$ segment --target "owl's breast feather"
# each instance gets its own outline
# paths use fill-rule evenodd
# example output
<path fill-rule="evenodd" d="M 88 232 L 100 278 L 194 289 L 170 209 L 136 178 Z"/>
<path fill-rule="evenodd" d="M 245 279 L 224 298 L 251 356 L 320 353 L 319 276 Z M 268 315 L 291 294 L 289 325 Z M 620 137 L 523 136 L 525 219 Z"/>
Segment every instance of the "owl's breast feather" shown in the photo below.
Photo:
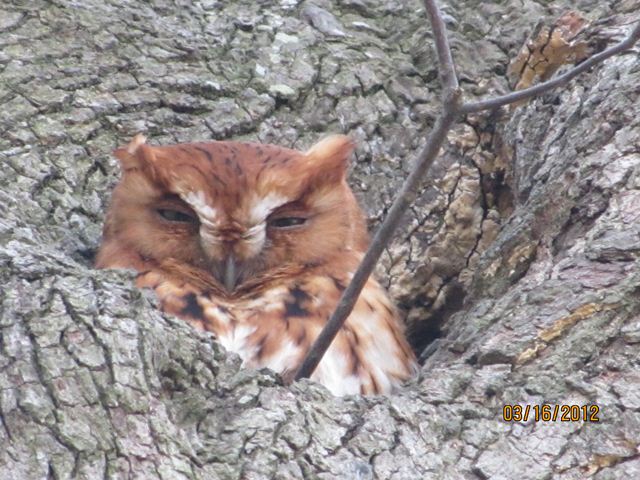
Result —
<path fill-rule="evenodd" d="M 318 335 L 338 302 L 344 284 L 328 275 L 318 275 L 279 283 L 275 286 L 261 290 L 260 294 L 231 300 L 200 292 L 186 284 L 179 286 L 170 281 L 159 281 L 155 278 L 154 286 L 163 310 L 185 319 L 197 328 L 212 332 L 223 346 L 241 357 L 245 366 L 255 368 L 267 367 L 288 378 L 298 366 Z M 415 359 L 403 335 L 401 324 L 384 291 L 375 280 L 369 280 L 353 311 L 311 378 L 323 384 L 335 395 L 383 393 L 388 392 L 412 375 L 415 369 Z M 154 274 L 146 273 L 148 281 Z"/>

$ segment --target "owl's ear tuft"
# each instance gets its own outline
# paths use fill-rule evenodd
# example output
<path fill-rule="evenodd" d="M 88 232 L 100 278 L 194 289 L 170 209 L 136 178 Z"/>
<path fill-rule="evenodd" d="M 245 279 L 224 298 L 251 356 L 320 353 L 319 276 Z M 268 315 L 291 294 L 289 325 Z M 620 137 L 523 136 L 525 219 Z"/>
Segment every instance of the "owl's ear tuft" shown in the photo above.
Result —
<path fill-rule="evenodd" d="M 320 173 L 321 171 L 323 177 L 336 181 L 342 180 L 346 175 L 349 159 L 355 147 L 353 140 L 347 136 L 343 135 L 332 135 L 321 140 L 310 148 L 306 153 L 306 156 L 309 160 L 310 165 Z"/>
<path fill-rule="evenodd" d="M 153 164 L 155 157 L 151 147 L 146 144 L 146 138 L 141 134 L 137 134 L 129 143 L 127 146 L 116 149 L 113 154 L 119 161 L 122 168 L 125 171 L 136 169 L 144 170 L 148 168 Z"/>

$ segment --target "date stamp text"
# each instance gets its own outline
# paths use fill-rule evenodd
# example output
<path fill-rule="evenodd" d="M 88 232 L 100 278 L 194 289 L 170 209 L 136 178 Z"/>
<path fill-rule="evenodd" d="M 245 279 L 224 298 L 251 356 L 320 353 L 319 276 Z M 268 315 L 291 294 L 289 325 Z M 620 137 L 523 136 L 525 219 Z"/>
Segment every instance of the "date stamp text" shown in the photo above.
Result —
<path fill-rule="evenodd" d="M 503 420 L 507 422 L 525 422 L 531 419 L 537 422 L 599 422 L 600 407 L 597 405 L 561 405 L 557 404 L 525 405 L 516 404 L 510 405 L 503 405 L 502 414 Z"/>

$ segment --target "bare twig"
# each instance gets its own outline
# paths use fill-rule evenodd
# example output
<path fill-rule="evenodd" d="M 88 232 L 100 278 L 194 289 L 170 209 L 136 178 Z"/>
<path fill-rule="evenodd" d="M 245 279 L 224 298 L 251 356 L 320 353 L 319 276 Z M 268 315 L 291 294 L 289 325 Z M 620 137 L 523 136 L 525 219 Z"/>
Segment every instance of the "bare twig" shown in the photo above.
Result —
<path fill-rule="evenodd" d="M 423 1 L 433 32 L 441 77 L 441 82 L 443 86 L 443 97 L 450 95 L 452 91 L 458 89 L 458 80 L 456 75 L 454 62 L 452 56 L 449 44 L 445 25 L 439 10 L 434 0 L 425 0 Z"/>
<path fill-rule="evenodd" d="M 436 122 L 425 146 L 418 157 L 413 170 L 406 180 L 400 192 L 394 201 L 386 217 L 377 231 L 363 259 L 348 286 L 345 290 L 334 312 L 316 340 L 295 375 L 296 380 L 308 377 L 312 374 L 329 346 L 351 312 L 367 280 L 375 266 L 377 261 L 389 242 L 404 213 L 415 197 L 422 178 L 435 159 L 443 143 L 452 124 L 457 117 L 456 111 L 442 113 Z"/>
<path fill-rule="evenodd" d="M 362 261 L 344 292 L 334 312 L 316 340 L 294 376 L 295 380 L 310 377 L 338 332 L 351 312 L 378 259 L 388 244 L 404 213 L 415 198 L 422 179 L 434 161 L 451 127 L 459 115 L 485 110 L 495 109 L 501 106 L 538 95 L 552 88 L 566 84 L 569 80 L 596 64 L 633 46 L 640 37 L 640 24 L 636 25 L 629 36 L 618 44 L 592 57 L 568 72 L 556 78 L 527 89 L 496 98 L 473 103 L 461 104 L 461 94 L 443 20 L 435 0 L 423 0 L 433 31 L 443 90 L 443 109 L 427 139 L 426 144 L 418 156 L 412 171 L 405 181 L 382 224 L 376 233 Z"/>
<path fill-rule="evenodd" d="M 557 77 L 528 88 L 497 97 L 477 102 L 465 103 L 460 109 L 460 113 L 465 114 L 486 110 L 493 110 L 505 105 L 510 104 L 536 96 L 554 88 L 567 84 L 573 78 L 597 64 L 632 47 L 640 38 L 640 23 L 638 23 L 624 40 L 617 44 L 597 54 L 592 56 L 574 68 Z"/>
<path fill-rule="evenodd" d="M 361 263 L 355 273 L 349 285 L 345 290 L 334 312 L 316 340 L 295 375 L 296 380 L 308 377 L 312 374 L 355 305 L 360 293 L 384 249 L 389 242 L 403 215 L 414 199 L 423 177 L 437 156 L 450 128 L 457 116 L 461 95 L 448 42 L 444 23 L 434 0 L 424 0 L 436 39 L 436 48 L 441 70 L 444 90 L 443 103 L 443 111 L 437 120 L 428 138 L 425 146 L 417 158 L 412 171 L 405 181 L 382 224 L 376 233 Z"/>

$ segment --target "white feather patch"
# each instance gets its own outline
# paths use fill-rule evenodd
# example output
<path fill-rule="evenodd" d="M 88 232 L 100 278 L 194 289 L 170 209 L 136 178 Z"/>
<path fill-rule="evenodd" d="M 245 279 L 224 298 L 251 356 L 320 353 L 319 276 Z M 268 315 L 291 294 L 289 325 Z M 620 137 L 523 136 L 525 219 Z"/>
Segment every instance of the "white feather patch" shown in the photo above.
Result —
<path fill-rule="evenodd" d="M 310 378 L 326 386 L 333 395 L 339 396 L 356 394 L 360 394 L 361 379 L 349 372 L 348 362 L 344 355 L 337 350 L 333 345 L 326 353 L 315 371 Z"/>
<path fill-rule="evenodd" d="M 203 191 L 191 191 L 186 193 L 180 194 L 181 198 L 193 208 L 199 217 L 202 223 L 212 227 L 215 227 L 218 222 L 218 214 L 216 210 L 207 203 L 205 195 Z"/>
<path fill-rule="evenodd" d="M 266 312 L 275 311 L 281 309 L 285 297 L 289 296 L 289 289 L 285 286 L 278 286 L 265 291 L 263 295 L 255 299 L 249 300 L 243 303 L 243 308 L 250 310 L 256 310 Z"/>
<path fill-rule="evenodd" d="M 250 256 L 255 256 L 262 250 L 266 236 L 266 226 L 264 222 L 262 222 L 248 229 L 243 235 L 243 242 L 246 246 Z"/>
<path fill-rule="evenodd" d="M 240 325 L 235 328 L 230 329 L 229 333 L 224 333 L 218 336 L 219 342 L 228 350 L 239 354 L 244 361 L 254 356 L 255 347 L 251 348 L 248 347 L 248 338 L 254 333 L 257 328 L 256 326 L 246 325 Z"/>
<path fill-rule="evenodd" d="M 249 207 L 249 216 L 252 223 L 257 224 L 262 223 L 273 210 L 289 201 L 289 199 L 280 195 L 274 193 L 270 193 L 263 197 L 254 196 Z"/>
<path fill-rule="evenodd" d="M 188 204 L 192 207 L 198 216 L 201 224 L 200 229 L 200 234 L 206 244 L 214 245 L 220 242 L 216 232 L 220 222 L 218 212 L 207 203 L 205 195 L 203 191 L 189 191 L 185 193 L 180 193 L 180 197 Z"/>
<path fill-rule="evenodd" d="M 297 365 L 300 358 L 300 347 L 298 346 L 292 341 L 289 339 L 282 343 L 281 348 L 271 356 L 262 362 L 263 366 L 271 369 L 277 372 L 281 372 L 291 368 L 292 365 Z"/>
<path fill-rule="evenodd" d="M 394 374 L 398 374 L 406 371 L 406 367 L 398 353 L 398 343 L 387 327 L 386 322 L 381 318 L 382 313 L 377 311 L 373 312 L 366 311 L 369 309 L 359 308 L 357 304 L 356 307 L 347 320 L 347 324 L 351 326 L 358 334 L 361 338 L 361 343 L 365 346 L 362 353 L 365 358 L 372 359 L 380 359 L 377 361 L 373 360 L 368 363 L 373 367 L 375 378 L 381 386 L 390 385 L 389 375 Z M 380 365 L 384 366 L 384 370 L 376 367 Z"/>

